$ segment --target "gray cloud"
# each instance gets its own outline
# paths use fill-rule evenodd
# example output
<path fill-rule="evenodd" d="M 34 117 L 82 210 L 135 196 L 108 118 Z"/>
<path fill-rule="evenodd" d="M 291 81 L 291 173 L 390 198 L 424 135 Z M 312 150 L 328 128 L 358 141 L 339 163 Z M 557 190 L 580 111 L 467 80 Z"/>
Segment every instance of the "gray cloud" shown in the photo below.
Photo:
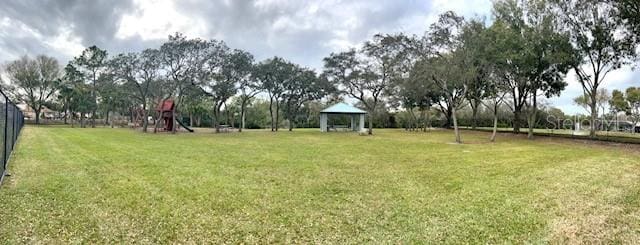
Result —
<path fill-rule="evenodd" d="M 73 33 L 82 38 L 83 44 L 88 45 L 94 44 L 103 45 L 108 44 L 117 30 L 120 17 L 125 14 L 135 10 L 131 1 L 127 0 L 100 0 L 84 1 L 80 0 L 42 1 L 27 1 L 12 0 L 8 1 L 3 1 L 3 5 L 0 9 L 0 15 L 12 19 L 18 20 L 31 28 L 35 29 L 41 34 L 47 36 L 54 36 L 65 28 L 71 29 Z"/>
<path fill-rule="evenodd" d="M 368 1 L 364 0 L 356 1 L 249 1 L 245 0 L 235 1 L 204 1 L 193 0 L 181 3 L 179 11 L 186 14 L 200 16 L 207 25 L 207 36 L 224 40 L 233 46 L 251 51 L 259 58 L 263 59 L 275 54 L 312 67 L 320 67 L 322 57 L 333 51 L 338 47 L 336 42 L 340 40 L 350 43 L 359 43 L 377 32 L 397 32 L 403 30 L 402 21 L 415 16 L 428 16 L 430 3 L 426 1 L 407 1 L 400 3 L 396 1 Z"/>

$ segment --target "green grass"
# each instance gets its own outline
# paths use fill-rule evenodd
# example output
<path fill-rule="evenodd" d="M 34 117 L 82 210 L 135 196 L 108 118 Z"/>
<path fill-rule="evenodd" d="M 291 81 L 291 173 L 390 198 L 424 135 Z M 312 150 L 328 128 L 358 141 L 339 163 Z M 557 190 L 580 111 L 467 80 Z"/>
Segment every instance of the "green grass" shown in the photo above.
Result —
<path fill-rule="evenodd" d="M 261 131 L 221 134 L 144 134 L 126 129 L 86 129 L 54 127 L 25 127 L 10 164 L 11 175 L 0 189 L 0 243 L 131 243 L 201 243 L 205 242 L 254 243 L 510 243 L 514 242 L 595 243 L 629 243 L 640 240 L 640 154 L 630 147 L 591 145 L 560 139 L 539 138 L 531 142 L 520 136 L 500 135 L 496 144 L 488 143 L 488 133 L 463 131 L 464 145 L 451 144 L 454 135 L 448 130 L 419 133 L 396 130 L 375 130 L 376 136 L 365 137 L 350 133 L 320 133 L 313 130 L 273 133 Z"/>

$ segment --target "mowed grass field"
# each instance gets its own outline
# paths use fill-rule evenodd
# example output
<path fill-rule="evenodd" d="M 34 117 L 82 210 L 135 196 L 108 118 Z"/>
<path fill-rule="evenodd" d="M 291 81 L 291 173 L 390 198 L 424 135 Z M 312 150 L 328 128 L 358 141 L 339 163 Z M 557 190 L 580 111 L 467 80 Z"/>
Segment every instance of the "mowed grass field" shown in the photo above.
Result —
<path fill-rule="evenodd" d="M 640 241 L 640 155 L 633 146 L 604 145 L 545 138 L 530 141 L 518 136 L 500 135 L 496 144 L 489 143 L 487 133 L 463 131 L 464 145 L 451 144 L 454 135 L 450 131 L 410 132 L 399 130 L 375 130 L 375 136 L 365 137 L 350 133 L 320 133 L 313 129 L 274 133 L 263 131 L 220 134 L 145 134 L 127 129 L 89 129 L 27 126 L 23 132 L 10 164 L 10 175 L 0 189 L 0 243 L 161 243 L 396 243 L 506 243 L 519 242 L 545 243 L 631 243 Z"/>

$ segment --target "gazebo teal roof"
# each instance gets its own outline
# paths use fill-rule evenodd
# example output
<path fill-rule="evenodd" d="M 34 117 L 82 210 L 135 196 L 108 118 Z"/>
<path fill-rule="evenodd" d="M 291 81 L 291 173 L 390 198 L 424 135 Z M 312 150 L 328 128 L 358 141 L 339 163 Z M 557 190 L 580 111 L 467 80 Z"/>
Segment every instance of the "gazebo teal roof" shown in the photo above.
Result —
<path fill-rule="evenodd" d="M 339 103 L 325 109 L 321 111 L 321 113 L 338 114 L 366 114 L 367 112 L 353 106 L 349 105 L 345 103 Z"/>

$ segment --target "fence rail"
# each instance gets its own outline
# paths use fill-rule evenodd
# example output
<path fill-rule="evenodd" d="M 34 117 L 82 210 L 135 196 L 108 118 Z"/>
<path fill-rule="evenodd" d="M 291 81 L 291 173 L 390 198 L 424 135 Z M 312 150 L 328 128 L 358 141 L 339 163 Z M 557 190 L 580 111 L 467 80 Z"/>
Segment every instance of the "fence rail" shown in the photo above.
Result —
<path fill-rule="evenodd" d="M 24 125 L 24 113 L 0 90 L 0 142 L 3 144 L 0 148 L 2 155 L 0 155 L 2 158 L 0 164 L 0 185 L 7 172 L 7 165 L 22 128 Z"/>

